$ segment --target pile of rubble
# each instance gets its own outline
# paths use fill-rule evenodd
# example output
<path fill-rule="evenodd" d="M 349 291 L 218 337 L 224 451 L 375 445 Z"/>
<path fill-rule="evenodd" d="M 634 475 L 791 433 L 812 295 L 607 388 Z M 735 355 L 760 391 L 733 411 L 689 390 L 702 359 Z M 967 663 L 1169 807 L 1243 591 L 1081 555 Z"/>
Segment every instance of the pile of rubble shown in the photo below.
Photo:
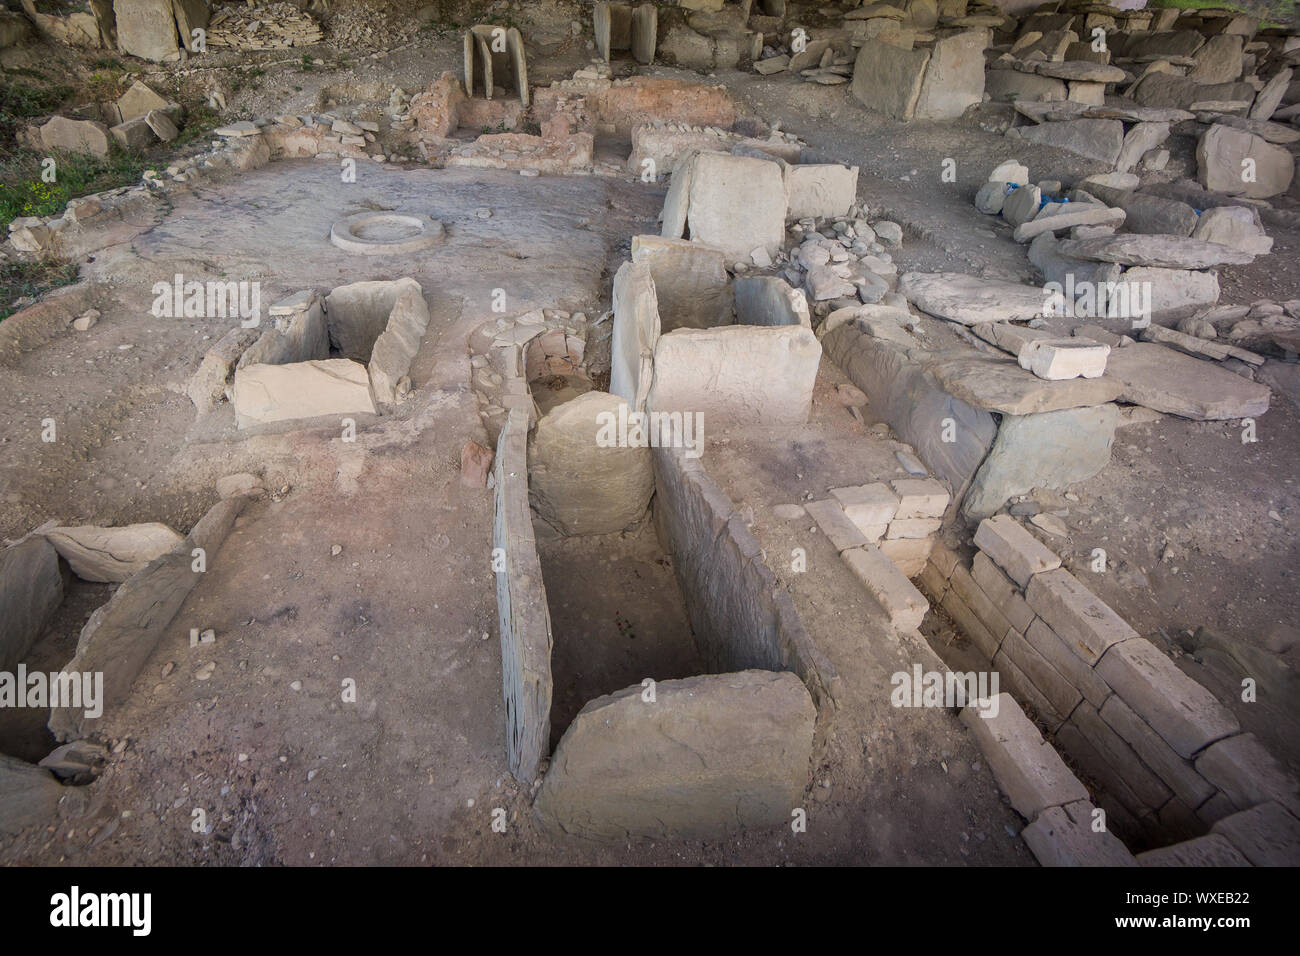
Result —
<path fill-rule="evenodd" d="M 214 12 L 208 27 L 208 42 L 210 46 L 234 48 L 244 50 L 271 50 L 312 45 L 322 41 L 323 33 L 318 22 L 308 13 L 300 10 L 292 3 L 276 2 L 254 7 L 242 5 L 225 5 Z"/>

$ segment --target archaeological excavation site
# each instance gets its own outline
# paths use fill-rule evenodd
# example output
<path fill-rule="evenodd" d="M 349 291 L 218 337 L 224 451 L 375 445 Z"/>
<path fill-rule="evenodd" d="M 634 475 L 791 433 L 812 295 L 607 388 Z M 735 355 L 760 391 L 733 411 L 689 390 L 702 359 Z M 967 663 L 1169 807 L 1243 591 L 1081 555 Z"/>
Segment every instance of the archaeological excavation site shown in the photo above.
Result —
<path fill-rule="evenodd" d="M 0 863 L 5 867 L 727 866 L 1238 868 L 1300 865 L 1300 17 L 1291 0 L 1113 0 L 536 0 L 0 0 Z"/>

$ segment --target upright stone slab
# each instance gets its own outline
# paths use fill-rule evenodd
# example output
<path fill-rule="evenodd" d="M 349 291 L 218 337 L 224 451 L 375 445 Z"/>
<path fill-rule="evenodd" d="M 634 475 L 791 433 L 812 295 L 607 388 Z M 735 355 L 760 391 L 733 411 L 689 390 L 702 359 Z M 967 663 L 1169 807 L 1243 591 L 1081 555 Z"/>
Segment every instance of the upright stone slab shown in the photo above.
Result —
<path fill-rule="evenodd" d="M 495 573 L 502 666 L 502 683 L 506 717 L 507 760 L 510 771 L 520 783 L 532 783 L 539 763 L 549 750 L 550 714 L 553 686 L 550 662 L 553 643 L 548 605 L 528 502 L 527 461 L 528 415 L 521 409 L 512 409 L 498 439 L 495 463 L 495 502 L 493 544 L 504 556 L 504 569 Z"/>
<path fill-rule="evenodd" d="M 663 331 L 671 331 L 677 328 L 708 328 L 733 322 L 733 297 L 726 266 L 726 256 L 721 250 L 693 241 L 642 235 L 632 238 L 632 262 L 648 264 L 653 282 Z"/>
<path fill-rule="evenodd" d="M 805 424 L 811 408 L 813 389 L 822 349 L 811 330 L 802 326 L 760 327 L 734 325 L 705 330 L 680 329 L 660 337 L 655 347 L 653 381 L 646 408 L 661 412 L 702 413 L 705 424 Z"/>
<path fill-rule="evenodd" d="M 177 32 L 171 0 L 115 0 L 114 8 L 119 48 L 125 53 L 155 62 L 170 62 L 178 60 L 180 55 L 177 39 Z"/>
<path fill-rule="evenodd" d="M 1263 138 L 1242 130 L 1216 123 L 1203 134 L 1197 145 L 1198 180 L 1206 189 L 1231 195 L 1240 195 L 1256 199 L 1265 199 L 1286 192 L 1294 176 L 1295 159 L 1287 148 L 1268 143 Z"/>
<path fill-rule="evenodd" d="M 623 264 L 616 273 L 613 285 L 613 301 L 614 323 L 611 348 L 611 377 L 610 392 L 626 401 L 634 411 L 644 410 L 646 397 L 651 387 L 655 349 L 661 333 L 661 326 L 656 289 L 652 277 L 651 266 L 647 263 L 628 262 Z"/>
<path fill-rule="evenodd" d="M 970 519 L 981 519 L 993 515 L 1013 496 L 1027 493 L 1034 488 L 1061 489 L 1099 474 L 1109 462 L 1118 415 L 1118 406 L 1108 403 L 1094 407 L 1067 409 L 1024 416 L 1004 415 L 994 445 L 976 475 L 963 503 L 963 510 Z"/>
<path fill-rule="evenodd" d="M 754 248 L 763 247 L 771 257 L 778 253 L 784 240 L 787 199 L 782 171 L 777 164 L 763 160 L 718 153 L 701 153 L 696 156 L 690 180 L 687 219 L 692 239 L 723 250 L 730 259 L 747 261 Z"/>
<path fill-rule="evenodd" d="M 798 325 L 811 328 L 810 312 L 806 296 L 802 290 L 793 288 L 781 278 L 770 276 L 741 276 L 734 281 L 736 325 L 783 326 Z"/>
<path fill-rule="evenodd" d="M 0 753 L 0 836 L 13 836 L 26 827 L 47 825 L 56 822 L 58 804 L 67 791 L 48 770 Z"/>
<path fill-rule="evenodd" d="M 629 409 L 625 400 L 608 393 L 592 391 L 557 406 L 539 421 L 528 450 L 529 492 L 538 515 L 565 535 L 618 533 L 643 518 L 654 490 L 654 480 L 647 433 L 644 443 L 627 438 L 628 433 L 620 434 L 620 422 L 627 422 Z"/>
<path fill-rule="evenodd" d="M 40 127 L 40 136 L 42 144 L 46 150 L 58 150 L 76 153 L 85 153 L 101 157 L 107 156 L 109 151 L 110 135 L 108 128 L 102 123 L 90 120 L 75 120 L 60 116 L 54 116 Z"/>
<path fill-rule="evenodd" d="M 430 318 L 428 308 L 418 284 L 414 288 L 407 286 L 398 295 L 384 331 L 375 342 L 368 367 L 371 384 L 376 400 L 383 403 L 392 403 L 398 400 L 397 387 L 400 380 L 408 374 L 412 362 L 419 349 Z"/>
<path fill-rule="evenodd" d="M 908 50 L 874 39 L 869 39 L 863 43 L 856 58 L 851 89 L 853 96 L 869 108 L 884 113 L 897 120 L 908 121 L 914 118 L 926 70 L 932 55 L 929 49 Z"/>
<path fill-rule="evenodd" d="M 1019 129 L 1019 136 L 1028 141 L 1061 149 L 1113 166 L 1118 160 L 1123 143 L 1124 135 L 1123 125 L 1119 120 L 1101 119 L 1076 119 L 1059 122 L 1049 122 Z"/>
<path fill-rule="evenodd" d="M 705 839 L 732 838 L 741 828 L 786 826 L 792 809 L 801 805 L 810 770 L 815 711 L 812 700 L 799 678 L 788 672 L 751 670 L 658 682 L 655 703 L 644 702 L 640 684 L 587 703 L 559 743 L 534 807 L 546 828 L 598 841 L 621 842 L 631 837 Z"/>
<path fill-rule="evenodd" d="M 989 42 L 989 32 L 977 28 L 936 40 L 922 81 L 913 115 L 919 120 L 957 119 L 972 105 L 981 101 L 984 93 L 985 77 L 985 60 L 983 51 Z"/>
<path fill-rule="evenodd" d="M 375 342 L 387 327 L 390 315 L 399 296 L 406 289 L 420 290 L 419 283 L 414 278 L 404 277 L 397 280 L 363 281 L 336 287 L 325 298 L 325 311 L 327 316 L 330 342 L 345 358 L 364 363 L 369 361 Z"/>
<path fill-rule="evenodd" d="M 63 599 L 63 581 L 54 547 L 42 537 L 32 537 L 19 544 L 0 550 L 0 672 L 12 672 L 41 635 Z"/>

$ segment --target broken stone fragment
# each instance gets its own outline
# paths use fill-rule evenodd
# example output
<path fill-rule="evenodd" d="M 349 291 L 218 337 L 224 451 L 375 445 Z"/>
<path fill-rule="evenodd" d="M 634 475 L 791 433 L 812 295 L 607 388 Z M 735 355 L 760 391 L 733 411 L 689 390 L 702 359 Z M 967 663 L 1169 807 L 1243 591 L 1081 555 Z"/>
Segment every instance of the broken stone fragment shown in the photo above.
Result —
<path fill-rule="evenodd" d="M 76 527 L 57 527 L 44 533 L 46 538 L 66 561 L 77 576 L 85 580 L 100 582 L 122 582 L 183 540 L 178 533 L 161 523 L 143 523 L 117 527 L 80 526 Z"/>

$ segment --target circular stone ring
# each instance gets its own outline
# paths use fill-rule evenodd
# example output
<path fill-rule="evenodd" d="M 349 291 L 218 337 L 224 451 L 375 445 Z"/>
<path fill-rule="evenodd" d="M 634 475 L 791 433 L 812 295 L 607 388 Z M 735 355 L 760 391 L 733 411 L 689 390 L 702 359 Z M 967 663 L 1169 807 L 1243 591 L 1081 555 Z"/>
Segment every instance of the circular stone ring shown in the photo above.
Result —
<path fill-rule="evenodd" d="M 365 212 L 349 216 L 334 222 L 331 228 L 330 239 L 335 246 L 349 252 L 366 255 L 410 253 L 436 245 L 443 240 L 444 232 L 442 224 L 426 215 L 391 212 Z"/>

